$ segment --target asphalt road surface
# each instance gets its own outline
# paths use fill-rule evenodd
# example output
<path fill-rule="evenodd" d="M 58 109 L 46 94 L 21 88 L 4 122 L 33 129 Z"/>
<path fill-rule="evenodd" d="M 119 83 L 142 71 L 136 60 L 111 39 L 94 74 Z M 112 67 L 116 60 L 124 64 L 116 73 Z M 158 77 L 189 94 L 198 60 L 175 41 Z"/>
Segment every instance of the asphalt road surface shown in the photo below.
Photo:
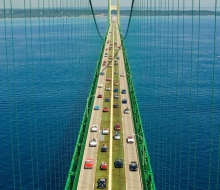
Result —
<path fill-rule="evenodd" d="M 98 85 L 101 84 L 104 86 L 101 88 L 97 88 L 95 96 L 94 105 L 99 105 L 101 109 L 97 110 L 93 110 L 91 117 L 90 123 L 90 127 L 93 125 L 98 125 L 98 132 L 90 132 L 90 128 L 88 133 L 86 145 L 84 152 L 83 161 L 80 174 L 78 185 L 78 190 L 92 190 L 98 184 L 95 184 L 95 170 L 97 162 L 98 145 L 97 143 L 97 147 L 89 147 L 89 143 L 92 138 L 96 138 L 99 144 L 100 132 L 101 134 L 100 128 L 102 112 L 103 104 L 103 98 L 97 98 L 97 95 L 100 94 L 104 95 L 105 85 L 106 73 L 105 71 L 105 75 L 100 75 L 98 82 Z M 126 178 L 126 189 L 136 189 L 141 190 L 142 188 L 141 178 L 140 174 L 140 170 L 136 171 L 129 171 L 129 165 L 131 161 L 135 161 L 139 162 L 137 155 L 136 143 L 128 144 L 126 141 L 127 136 L 134 134 L 134 130 L 131 109 L 129 114 L 124 114 L 124 109 L 127 107 L 131 108 L 130 104 L 130 100 L 129 96 L 124 63 L 122 52 L 122 48 L 118 53 L 120 60 L 118 61 L 119 65 L 119 73 L 125 73 L 125 77 L 120 77 L 120 89 L 127 89 L 127 94 L 121 94 L 121 99 L 126 98 L 129 102 L 126 104 L 122 104 L 121 108 L 122 114 L 122 121 L 124 140 L 124 159 Z M 94 164 L 93 169 L 84 169 L 85 160 L 89 158 L 94 159 Z M 117 34 L 117 47 L 121 44 L 120 40 L 120 36 L 117 27 L 114 27 Z M 110 40 L 111 33 L 108 33 L 108 37 L 107 40 Z M 106 43 L 106 47 L 104 48 L 109 48 L 109 44 Z M 102 65 L 101 70 L 104 68 Z M 114 50 L 115 53 L 118 50 Z M 111 64 L 114 65 L 114 62 Z M 112 27 L 111 25 L 110 31 Z M 114 178 L 114 176 L 111 177 Z M 110 183 L 110 181 L 107 182 Z M 90 98 L 92 97 L 87 97 Z"/>

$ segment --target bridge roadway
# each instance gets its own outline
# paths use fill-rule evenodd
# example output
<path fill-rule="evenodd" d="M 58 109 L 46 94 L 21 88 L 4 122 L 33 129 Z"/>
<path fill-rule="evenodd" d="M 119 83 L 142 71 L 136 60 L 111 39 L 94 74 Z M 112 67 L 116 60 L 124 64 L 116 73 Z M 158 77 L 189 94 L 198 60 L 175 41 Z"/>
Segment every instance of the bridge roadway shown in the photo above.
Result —
<path fill-rule="evenodd" d="M 101 135 L 101 131 L 100 129 L 102 113 L 103 105 L 103 98 L 97 98 L 97 94 L 104 94 L 106 78 L 106 71 L 104 75 L 100 75 L 98 80 L 98 84 L 102 84 L 104 86 L 101 88 L 97 88 L 95 96 L 94 105 L 92 106 L 99 105 L 101 110 L 93 110 L 92 115 L 91 113 L 90 127 L 95 124 L 98 125 L 98 132 L 90 132 L 90 128 L 87 137 L 86 146 L 84 152 L 83 161 L 80 174 L 78 185 L 78 190 L 90 190 L 94 189 L 97 185 L 95 181 L 95 168 L 97 163 L 97 159 L 98 151 L 98 147 L 89 147 L 89 143 L 92 138 L 95 138 L 99 141 Z M 125 94 L 121 94 L 121 99 L 125 98 L 128 100 L 128 104 L 123 104 L 119 107 L 121 107 L 122 115 L 122 125 L 124 144 L 123 142 L 124 148 L 124 162 L 126 182 L 126 189 L 129 190 L 136 190 L 134 189 L 141 190 L 142 188 L 142 184 L 141 180 L 140 169 L 136 172 L 131 172 L 129 169 L 129 165 L 131 161 L 137 161 L 139 164 L 139 160 L 137 154 L 136 141 L 132 144 L 128 144 L 126 141 L 127 136 L 134 134 L 134 129 L 132 117 L 132 110 L 130 110 L 130 114 L 124 114 L 124 109 L 127 107 L 131 108 L 130 103 L 129 93 Z M 120 60 L 118 61 L 119 65 L 119 74 L 124 72 L 126 76 L 124 61 L 122 52 L 122 48 L 118 53 Z M 109 27 L 109 31 L 114 31 L 117 35 L 117 44 L 119 45 L 121 44 L 120 40 L 120 36 L 119 32 L 115 23 L 111 23 L 111 26 Z M 84 169 L 84 164 L 86 159 L 93 158 L 94 160 L 94 164 L 93 169 Z M 126 77 L 120 77 L 120 88 L 121 88 L 119 92 L 121 92 L 121 89 L 126 89 L 128 93 L 128 86 L 127 82 Z M 110 181 L 114 180 L 114 176 L 111 176 L 111 172 L 109 172 L 109 180 L 107 184 L 109 190 L 111 189 Z M 112 160 L 112 163 L 108 163 L 108 170 L 112 167 L 114 160 Z M 108 32 L 107 40 L 110 40 L 111 35 L 112 34 Z M 105 48 L 109 48 L 109 44 L 105 43 Z M 114 59 L 112 62 L 112 68 L 114 68 Z M 101 70 L 105 67 L 102 65 Z M 108 151 L 112 151 L 111 147 Z M 112 89 L 111 87 L 111 93 L 113 93 Z M 111 152 L 110 155 L 115 154 Z M 114 49 L 114 42 L 113 45 L 113 51 Z M 104 54 L 102 59 L 104 60 Z M 114 69 L 111 71 L 114 72 Z M 112 111 L 115 109 L 111 109 Z M 110 129 L 110 133 L 112 132 Z M 120 188 L 116 189 L 120 190 Z M 113 100 L 110 101 L 113 102 Z"/>

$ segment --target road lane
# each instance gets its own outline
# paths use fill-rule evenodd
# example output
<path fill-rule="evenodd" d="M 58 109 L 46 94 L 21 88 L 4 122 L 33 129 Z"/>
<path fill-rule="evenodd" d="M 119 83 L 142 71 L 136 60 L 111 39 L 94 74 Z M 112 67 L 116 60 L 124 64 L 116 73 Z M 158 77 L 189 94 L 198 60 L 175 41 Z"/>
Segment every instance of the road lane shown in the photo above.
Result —
<path fill-rule="evenodd" d="M 98 184 L 94 184 L 95 176 L 95 170 L 98 151 L 98 147 L 89 147 L 89 142 L 92 138 L 96 138 L 100 144 L 100 128 L 101 120 L 103 105 L 103 98 L 97 98 L 97 96 L 100 92 L 104 96 L 106 73 L 105 69 L 105 75 L 100 75 L 98 81 L 98 85 L 101 84 L 104 86 L 101 88 L 97 88 L 95 95 L 94 105 L 92 106 L 99 105 L 101 110 L 93 110 L 92 115 L 91 113 L 90 127 L 95 124 L 99 125 L 98 132 L 90 132 L 90 128 L 89 130 L 86 142 L 86 146 L 84 152 L 83 161 L 80 174 L 78 185 L 78 190 L 91 190 Z M 142 188 L 140 170 L 136 172 L 131 172 L 129 169 L 129 165 L 131 161 L 137 161 L 139 164 L 139 160 L 137 155 L 136 142 L 132 144 L 128 144 L 126 141 L 127 136 L 134 134 L 134 129 L 132 115 L 132 109 L 129 114 L 124 114 L 124 109 L 127 107 L 131 108 L 127 82 L 126 76 L 124 77 L 120 77 L 120 90 L 126 89 L 127 94 L 121 94 L 120 92 L 121 100 L 125 97 L 128 101 L 127 105 L 126 103 L 121 105 L 122 117 L 122 122 L 124 145 L 124 160 L 126 176 L 126 189 L 136 189 L 141 190 Z M 125 73 L 124 59 L 122 53 L 122 48 L 118 53 L 120 60 L 118 61 L 119 65 L 119 73 Z M 94 158 L 94 164 L 93 169 L 84 169 L 84 163 L 87 158 Z M 111 189 L 111 166 L 109 163 L 109 179 L 108 183 L 109 189 Z M 117 46 L 121 45 L 119 31 L 115 30 L 117 33 Z M 114 59 L 111 64 L 112 66 L 112 81 L 113 81 L 114 67 Z M 111 93 L 111 108 L 113 101 L 113 93 Z M 111 33 L 108 32 L 108 37 L 107 41 L 110 40 Z M 109 48 L 109 44 L 105 43 L 105 48 Z M 102 63 L 105 59 L 106 60 L 103 53 Z M 112 163 L 112 156 L 110 156 L 110 163 Z M 101 66 L 101 71 L 105 67 Z M 113 82 L 112 83 L 111 89 L 113 89 Z M 110 144 L 110 151 L 111 149 L 111 142 Z M 110 31 L 114 31 L 111 28 Z M 114 38 L 112 43 L 114 44 Z M 114 46 L 113 47 L 113 53 L 114 51 Z M 114 57 L 114 53 L 112 56 Z M 112 119 L 112 112 L 111 117 Z"/>

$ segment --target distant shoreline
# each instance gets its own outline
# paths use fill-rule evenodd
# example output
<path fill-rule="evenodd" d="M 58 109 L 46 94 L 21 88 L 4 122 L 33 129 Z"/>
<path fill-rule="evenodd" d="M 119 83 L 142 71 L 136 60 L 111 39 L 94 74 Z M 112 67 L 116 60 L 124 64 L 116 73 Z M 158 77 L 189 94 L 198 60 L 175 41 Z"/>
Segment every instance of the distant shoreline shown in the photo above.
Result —
<path fill-rule="evenodd" d="M 30 9 L 25 9 L 27 10 L 21 9 L 15 9 L 11 11 L 10 9 L 0 9 L 0 18 L 36 18 L 63 17 L 82 17 L 90 16 L 92 15 L 91 10 L 67 9 L 63 10 L 57 9 Z M 184 10 L 186 11 L 180 10 L 181 11 L 173 10 L 168 11 L 156 10 L 133 10 L 132 15 L 133 16 L 193 16 L 214 16 L 215 12 L 214 11 L 204 10 L 200 10 L 200 12 L 196 10 L 192 11 L 193 10 Z M 99 17 L 104 17 L 108 16 L 108 11 L 103 9 L 104 10 L 94 10 L 95 15 Z M 121 10 L 121 16 L 130 16 L 130 10 Z M 220 16 L 220 11 L 217 11 L 215 15 Z M 113 14 L 116 14 L 116 11 L 112 11 Z"/>

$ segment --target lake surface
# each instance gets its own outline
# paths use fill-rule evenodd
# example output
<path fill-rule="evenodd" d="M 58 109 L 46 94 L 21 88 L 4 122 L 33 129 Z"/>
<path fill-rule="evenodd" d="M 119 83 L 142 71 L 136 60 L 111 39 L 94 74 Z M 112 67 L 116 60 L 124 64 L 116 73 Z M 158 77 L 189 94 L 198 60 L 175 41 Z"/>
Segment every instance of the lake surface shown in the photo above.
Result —
<path fill-rule="evenodd" d="M 17 19 L 4 21 L 0 19 L 0 90 L 0 121 L 1 125 L 0 142 L 0 166 L 1 170 L 0 189 L 63 189 L 65 184 L 70 163 L 86 103 L 87 98 L 101 48 L 102 42 L 97 33 L 92 19 L 78 18 L 55 18 L 35 19 Z M 214 41 L 214 17 L 202 17 L 200 25 L 200 34 L 198 30 L 198 17 L 195 16 L 193 26 L 191 17 L 184 17 L 184 29 L 182 17 L 156 17 L 140 19 L 136 17 L 131 20 L 130 30 L 125 41 L 140 111 L 156 183 L 157 189 L 217 189 L 220 178 L 218 174 L 220 155 L 219 149 L 220 109 L 220 61 L 217 57 L 220 52 L 219 22 L 217 22 L 217 35 Z M 106 30 L 106 18 L 98 18 L 98 25 L 103 36 Z M 127 26 L 127 17 L 122 17 L 123 33 Z M 214 44 L 216 53 L 214 54 Z"/>

